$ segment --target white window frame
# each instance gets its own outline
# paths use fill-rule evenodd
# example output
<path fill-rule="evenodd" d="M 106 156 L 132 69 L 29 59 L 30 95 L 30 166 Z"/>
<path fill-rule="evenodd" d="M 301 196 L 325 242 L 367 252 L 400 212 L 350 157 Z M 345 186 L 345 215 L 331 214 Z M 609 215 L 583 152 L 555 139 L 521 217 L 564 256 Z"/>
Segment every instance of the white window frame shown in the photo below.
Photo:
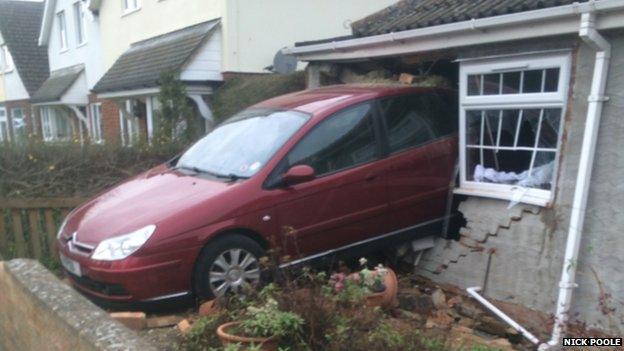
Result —
<path fill-rule="evenodd" d="M 135 12 L 141 9 L 141 4 L 140 0 L 121 0 L 122 12 L 122 16 Z"/>
<path fill-rule="evenodd" d="M 43 140 L 47 142 L 54 141 L 55 137 L 55 132 L 54 134 L 55 127 L 55 123 L 54 119 L 51 115 L 51 108 L 47 107 L 43 107 L 41 110 L 41 122 L 42 134 Z"/>
<path fill-rule="evenodd" d="M 78 47 L 86 44 L 88 40 L 87 36 L 86 23 L 86 4 L 81 0 L 77 0 L 72 6 L 76 30 L 76 34 L 77 44 Z"/>
<path fill-rule="evenodd" d="M 0 142 L 10 141 L 11 139 L 11 134 L 9 128 L 11 128 L 7 114 L 7 110 L 6 107 L 2 106 L 0 108 Z M 4 133 L 6 133 L 7 139 L 6 141 L 4 138 Z M 4 128 L 7 128 L 6 131 L 3 131 Z"/>
<path fill-rule="evenodd" d="M 89 132 L 92 142 L 98 144 L 102 144 L 104 143 L 102 123 L 102 103 L 94 103 L 90 105 L 89 112 Z"/>
<path fill-rule="evenodd" d="M 121 108 L 119 111 L 120 127 L 122 146 L 130 147 L 134 145 L 139 141 L 139 137 L 140 129 L 138 122 L 138 118 L 133 116 L 127 117 L 124 116 L 124 112 Z M 132 106 L 132 99 L 128 99 L 124 101 L 125 113 L 132 113 L 129 111 L 133 111 Z"/>
<path fill-rule="evenodd" d="M 58 22 L 59 38 L 60 51 L 63 52 L 67 51 L 69 47 L 68 41 L 67 24 L 67 20 L 66 15 L 64 9 L 56 13 L 56 17 Z"/>
<path fill-rule="evenodd" d="M 3 65 L 2 68 L 5 73 L 7 73 L 13 71 L 14 67 L 14 62 L 11 54 L 6 44 L 2 44 L 2 61 Z"/>
<path fill-rule="evenodd" d="M 542 206 L 549 206 L 554 198 L 554 190 L 556 189 L 558 161 L 560 156 L 561 138 L 566 110 L 570 77 L 571 56 L 569 52 L 558 52 L 501 57 L 488 58 L 460 61 L 460 110 L 459 146 L 460 150 L 460 185 L 454 192 L 458 194 L 470 195 L 514 201 Z M 536 109 L 551 108 L 561 108 L 561 115 L 555 160 L 555 167 L 551 190 L 547 190 L 531 188 L 522 188 L 512 185 L 472 181 L 467 180 L 467 174 L 474 170 L 467 170 L 466 159 L 466 111 L 471 110 L 527 109 L 530 108 Z M 559 76 L 557 92 L 524 93 L 492 95 L 467 95 L 468 76 L 475 74 L 499 73 L 548 68 L 559 68 Z"/>

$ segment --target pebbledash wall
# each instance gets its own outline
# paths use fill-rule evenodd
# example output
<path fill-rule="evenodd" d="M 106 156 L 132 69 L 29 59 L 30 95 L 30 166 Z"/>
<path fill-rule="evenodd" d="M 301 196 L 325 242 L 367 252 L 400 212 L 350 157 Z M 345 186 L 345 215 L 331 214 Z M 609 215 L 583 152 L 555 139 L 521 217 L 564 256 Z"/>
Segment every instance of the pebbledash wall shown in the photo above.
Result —
<path fill-rule="evenodd" d="M 570 95 L 565 120 L 555 201 L 551 208 L 522 205 L 507 209 L 509 202 L 477 197 L 469 197 L 459 208 L 466 218 L 467 224 L 461 231 L 461 241 L 439 240 L 436 247 L 425 255 L 419 267 L 422 274 L 440 283 L 449 283 L 460 287 L 483 286 L 487 279 L 485 295 L 496 300 L 522 305 L 549 315 L 554 313 L 563 261 L 587 108 L 587 99 L 592 79 L 595 52 L 573 36 L 528 42 L 459 50 L 466 56 L 483 56 L 559 48 L 572 49 L 573 61 Z M 601 123 L 579 260 L 577 280 L 579 287 L 575 290 L 570 318 L 572 322 L 585 323 L 587 327 L 616 335 L 624 334 L 624 232 L 624 154 L 624 32 L 604 32 L 612 45 L 612 56 L 606 94 L 610 98 L 604 107 Z M 490 255 L 489 274 L 486 275 Z"/>

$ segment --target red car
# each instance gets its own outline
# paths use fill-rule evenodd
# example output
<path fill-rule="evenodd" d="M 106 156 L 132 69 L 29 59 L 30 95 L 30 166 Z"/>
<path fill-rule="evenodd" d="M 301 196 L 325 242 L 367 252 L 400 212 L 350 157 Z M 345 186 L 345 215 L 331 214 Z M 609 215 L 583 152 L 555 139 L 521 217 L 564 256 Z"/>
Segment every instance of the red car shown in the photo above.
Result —
<path fill-rule="evenodd" d="M 177 158 L 131 179 L 100 195 L 69 214 L 58 235 L 58 246 L 62 263 L 75 287 L 89 295 L 109 301 L 153 301 L 191 294 L 206 298 L 239 291 L 244 285 L 257 283 L 260 277 L 259 259 L 274 246 L 279 246 L 282 255 L 292 257 L 282 265 L 297 264 L 332 253 L 375 245 L 389 246 L 399 239 L 406 240 L 442 221 L 457 153 L 455 93 L 443 89 L 385 86 L 354 86 L 344 85 L 304 91 L 275 98 L 258 104 L 225 121 Z"/>

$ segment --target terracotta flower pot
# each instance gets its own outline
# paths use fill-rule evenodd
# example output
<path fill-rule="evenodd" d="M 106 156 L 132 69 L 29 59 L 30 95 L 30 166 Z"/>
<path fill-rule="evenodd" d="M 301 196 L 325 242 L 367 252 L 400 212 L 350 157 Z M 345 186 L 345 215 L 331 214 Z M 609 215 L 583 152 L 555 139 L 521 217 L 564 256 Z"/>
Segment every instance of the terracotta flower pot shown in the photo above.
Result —
<path fill-rule="evenodd" d="M 243 351 L 248 350 L 252 346 L 260 346 L 260 351 L 277 351 L 278 349 L 279 340 L 275 337 L 266 338 L 254 337 L 247 337 L 230 334 L 227 332 L 232 328 L 238 326 L 241 322 L 229 322 L 219 326 L 217 330 L 217 334 L 224 346 L 231 344 L 240 344 Z"/>
<path fill-rule="evenodd" d="M 384 284 L 386 288 L 383 292 L 375 293 L 371 294 L 367 296 L 366 301 L 367 306 L 372 307 L 378 307 L 387 308 L 391 307 L 396 299 L 398 291 L 398 280 L 395 273 L 392 269 L 387 268 L 387 273 L 384 277 Z"/>

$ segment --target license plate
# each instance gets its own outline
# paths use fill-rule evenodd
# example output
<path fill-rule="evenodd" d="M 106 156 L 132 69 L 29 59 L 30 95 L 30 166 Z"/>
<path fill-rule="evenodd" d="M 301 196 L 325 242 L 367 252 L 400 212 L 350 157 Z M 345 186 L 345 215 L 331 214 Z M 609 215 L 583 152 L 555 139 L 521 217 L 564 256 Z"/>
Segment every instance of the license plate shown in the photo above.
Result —
<path fill-rule="evenodd" d="M 82 276 L 80 264 L 77 262 L 67 257 L 62 254 L 60 254 L 60 259 L 63 267 L 69 272 L 77 276 Z"/>

